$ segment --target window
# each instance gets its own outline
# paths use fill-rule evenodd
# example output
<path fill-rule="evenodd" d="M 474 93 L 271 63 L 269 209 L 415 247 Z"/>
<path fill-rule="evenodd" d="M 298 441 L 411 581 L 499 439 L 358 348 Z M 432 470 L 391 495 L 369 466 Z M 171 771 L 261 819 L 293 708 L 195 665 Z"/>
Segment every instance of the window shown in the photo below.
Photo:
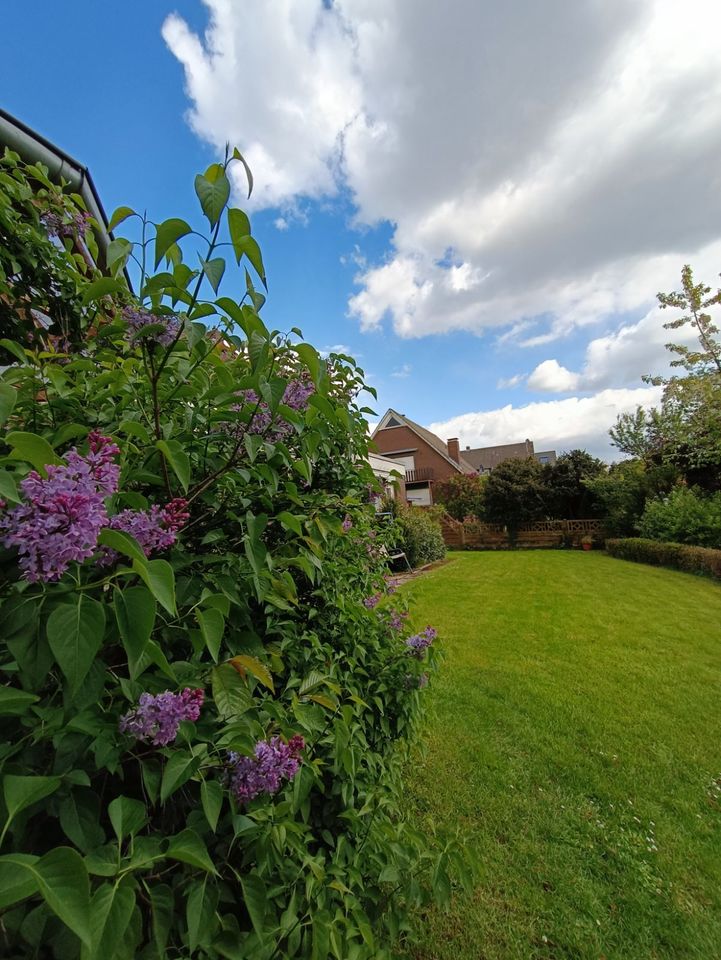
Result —
<path fill-rule="evenodd" d="M 403 425 L 395 417 L 391 416 L 386 423 L 384 427 L 399 427 Z"/>
<path fill-rule="evenodd" d="M 539 456 L 538 459 L 541 464 L 547 464 L 551 461 L 550 460 L 549 456 Z"/>

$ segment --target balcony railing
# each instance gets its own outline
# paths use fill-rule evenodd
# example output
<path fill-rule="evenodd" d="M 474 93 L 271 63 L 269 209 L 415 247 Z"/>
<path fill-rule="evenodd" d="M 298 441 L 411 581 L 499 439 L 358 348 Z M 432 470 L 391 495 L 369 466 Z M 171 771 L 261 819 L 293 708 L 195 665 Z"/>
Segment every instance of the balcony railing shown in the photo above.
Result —
<path fill-rule="evenodd" d="M 406 470 L 405 479 L 406 483 L 428 481 L 433 479 L 434 469 L 430 467 L 423 468 L 419 468 L 410 470 Z"/>

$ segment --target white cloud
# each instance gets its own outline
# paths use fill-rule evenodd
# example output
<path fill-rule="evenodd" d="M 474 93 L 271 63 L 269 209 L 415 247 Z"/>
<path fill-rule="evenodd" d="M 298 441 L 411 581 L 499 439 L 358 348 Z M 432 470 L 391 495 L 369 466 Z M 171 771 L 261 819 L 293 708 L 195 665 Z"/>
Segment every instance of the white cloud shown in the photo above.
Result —
<path fill-rule="evenodd" d="M 545 392 L 569 392 L 578 388 L 580 376 L 568 370 L 554 359 L 550 359 L 542 362 L 535 368 L 529 376 L 527 382 L 529 389 Z"/>
<path fill-rule="evenodd" d="M 356 360 L 363 355 L 359 354 L 360 353 L 353 354 L 350 346 L 342 343 L 329 345 L 322 348 L 318 351 L 321 357 L 327 358 L 331 353 L 349 355 L 354 355 Z"/>
<path fill-rule="evenodd" d="M 285 217 L 281 216 L 274 220 L 274 226 L 281 232 L 289 230 L 289 222 Z"/>
<path fill-rule="evenodd" d="M 500 378 L 497 382 L 497 389 L 506 389 L 513 388 L 521 384 L 528 376 L 524 374 L 517 374 L 507 378 Z"/>
<path fill-rule="evenodd" d="M 462 451 L 465 446 L 486 446 L 521 441 L 527 438 L 533 439 L 536 450 L 555 449 L 558 453 L 579 447 L 607 460 L 619 459 L 621 454 L 610 445 L 608 431 L 620 413 L 634 410 L 639 405 L 647 407 L 659 403 L 662 387 L 646 387 L 634 389 L 604 390 L 590 397 L 576 397 L 532 403 L 520 407 L 509 404 L 497 410 L 462 414 L 445 421 L 431 424 L 428 428 L 441 437 L 459 436 Z"/>
<path fill-rule="evenodd" d="M 614 313 L 649 308 L 656 290 L 675 287 L 681 264 L 718 252 L 721 194 L 717 173 L 721 142 L 721 58 L 716 54 L 721 8 L 715 0 L 593 0 L 499 3 L 489 0 L 455 0 L 451 17 L 446 5 L 420 0 L 272 0 L 249 6 L 226 0 L 206 0 L 211 25 L 202 40 L 175 14 L 166 20 L 162 35 L 185 68 L 193 129 L 219 148 L 228 140 L 242 148 L 257 175 L 256 205 L 290 207 L 301 198 L 333 195 L 344 182 L 355 199 L 358 223 L 392 222 L 394 246 L 388 261 L 362 270 L 348 309 L 368 331 L 390 320 L 398 335 L 408 337 L 459 329 L 475 331 L 510 326 L 535 346 Z"/>
<path fill-rule="evenodd" d="M 391 374 L 392 377 L 400 379 L 405 379 L 409 377 L 412 371 L 412 366 L 408 363 L 404 363 L 402 366 L 394 370 Z"/>
<path fill-rule="evenodd" d="M 656 306 L 635 323 L 623 323 L 609 334 L 592 339 L 587 346 L 582 370 L 576 373 L 565 368 L 555 359 L 546 360 L 537 366 L 528 377 L 528 388 L 545 392 L 596 391 L 602 388 L 637 385 L 643 375 L 668 375 L 673 372 L 670 363 L 674 356 L 666 349 L 669 342 L 691 345 L 697 342 L 694 329 L 690 326 L 671 331 L 664 329 L 664 323 L 681 315 L 676 311 L 667 312 Z M 721 311 L 711 308 L 711 315 L 721 323 Z"/>

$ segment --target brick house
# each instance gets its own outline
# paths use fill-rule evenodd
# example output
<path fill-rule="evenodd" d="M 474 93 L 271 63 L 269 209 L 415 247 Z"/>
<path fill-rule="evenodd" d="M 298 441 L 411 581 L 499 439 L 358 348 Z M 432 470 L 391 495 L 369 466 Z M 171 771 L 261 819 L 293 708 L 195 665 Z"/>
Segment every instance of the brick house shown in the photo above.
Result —
<path fill-rule="evenodd" d="M 460 455 L 459 440 L 453 437 L 445 442 L 428 430 L 396 411 L 389 408 L 371 435 L 372 444 L 377 452 L 405 465 L 405 483 L 406 499 L 416 505 L 431 505 L 433 501 L 433 483 L 447 479 L 457 473 L 474 474 L 477 470 Z"/>

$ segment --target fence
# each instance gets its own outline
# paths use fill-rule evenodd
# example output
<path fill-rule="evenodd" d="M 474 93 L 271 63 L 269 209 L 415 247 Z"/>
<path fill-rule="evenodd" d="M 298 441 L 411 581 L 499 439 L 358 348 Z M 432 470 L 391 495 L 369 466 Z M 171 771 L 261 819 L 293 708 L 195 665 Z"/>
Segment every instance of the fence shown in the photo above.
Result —
<path fill-rule="evenodd" d="M 578 547 L 583 537 L 590 536 L 594 541 L 603 539 L 603 522 L 599 520 L 566 520 L 540 521 L 518 527 L 515 532 L 515 537 L 504 525 L 483 523 L 475 520 L 456 521 L 446 514 L 441 521 L 444 540 L 448 547 L 462 549 L 507 549 L 511 547 L 527 548 Z"/>

